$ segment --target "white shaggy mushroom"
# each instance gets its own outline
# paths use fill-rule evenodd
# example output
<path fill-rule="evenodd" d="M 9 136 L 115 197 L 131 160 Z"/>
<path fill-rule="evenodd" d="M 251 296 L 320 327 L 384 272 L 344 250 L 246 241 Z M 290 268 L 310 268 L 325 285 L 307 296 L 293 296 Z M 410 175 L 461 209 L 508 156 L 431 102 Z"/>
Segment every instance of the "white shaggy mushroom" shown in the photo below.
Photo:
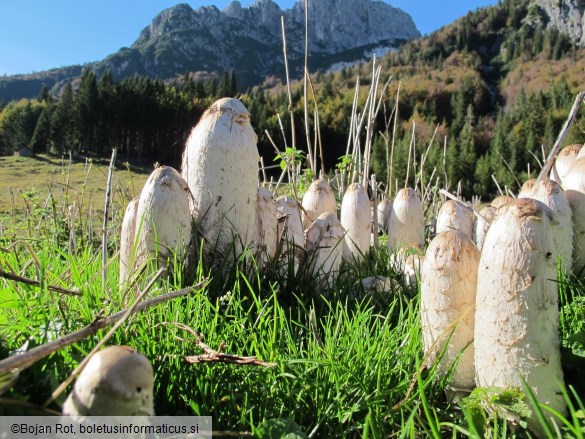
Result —
<path fill-rule="evenodd" d="M 334 213 L 330 212 L 325 212 L 318 217 L 310 226 L 306 232 L 306 248 L 308 253 L 307 257 L 312 265 L 312 269 L 314 273 L 319 273 L 323 276 L 325 280 L 330 280 L 338 271 L 341 263 L 342 253 L 342 241 L 344 232 L 340 222 Z"/>
<path fill-rule="evenodd" d="M 133 348 L 126 346 L 109 346 L 94 354 L 80 374 L 76 381 L 73 389 L 64 403 L 62 411 L 65 416 L 154 416 L 153 397 L 153 369 L 147 358 Z"/>
<path fill-rule="evenodd" d="M 585 157 L 577 160 L 569 172 L 563 180 L 563 187 L 572 211 L 572 218 L 574 235 L 573 238 L 573 273 L 580 276 L 585 268 Z"/>
<path fill-rule="evenodd" d="M 304 195 L 302 201 L 303 213 L 302 211 L 303 230 L 307 229 L 313 221 L 319 217 L 322 213 L 329 212 L 337 213 L 337 209 L 335 197 L 334 193 L 329 183 L 323 179 L 318 179 L 313 181 Z"/>
<path fill-rule="evenodd" d="M 153 171 L 147 180 L 141 193 L 137 206 L 135 232 L 136 236 L 136 254 L 134 266 L 138 267 L 150 258 L 156 257 L 159 263 L 167 263 L 174 253 L 179 261 L 183 258 L 191 238 L 192 220 L 189 208 L 189 190 L 185 182 L 173 167 L 162 166 Z"/>
<path fill-rule="evenodd" d="M 475 361 L 477 385 L 483 387 L 523 387 L 523 379 L 533 391 L 538 401 L 561 413 L 566 413 L 566 404 L 562 395 L 563 377 L 560 358 L 558 295 L 556 281 L 556 257 L 551 226 L 552 211 L 542 203 L 532 199 L 520 199 L 509 203 L 500 209 L 487 234 L 479 262 L 475 326 Z M 535 427 L 536 422 L 533 414 L 531 426 Z"/>
<path fill-rule="evenodd" d="M 473 240 L 480 251 L 482 250 L 485 237 L 490 226 L 493 221 L 497 215 L 497 208 L 490 205 L 482 208 L 479 212 L 479 217 L 476 217 L 474 223 L 473 236 Z"/>
<path fill-rule="evenodd" d="M 119 285 L 121 286 L 125 284 L 130 277 L 133 264 L 132 257 L 134 251 L 137 210 L 139 198 L 135 198 L 129 202 L 126 208 L 121 228 L 120 241 L 120 264 Z"/>
<path fill-rule="evenodd" d="M 257 256 L 259 265 L 262 266 L 275 256 L 277 248 L 278 232 L 277 206 L 271 191 L 265 188 L 258 187 L 255 233 L 255 252 Z"/>
<path fill-rule="evenodd" d="M 474 218 L 472 209 L 460 202 L 451 199 L 444 202 L 441 207 L 437 216 L 436 229 L 437 234 L 450 230 L 457 230 L 461 231 L 471 238 L 473 235 L 473 226 Z"/>
<path fill-rule="evenodd" d="M 419 195 L 411 188 L 402 188 L 396 195 L 392 205 L 391 213 L 388 224 L 388 247 L 390 251 L 403 247 L 407 247 L 412 245 L 420 247 L 424 246 L 424 232 L 425 220 L 423 207 Z"/>
<path fill-rule="evenodd" d="M 296 248 L 304 249 L 305 241 L 304 233 L 299 205 L 293 198 L 286 196 L 282 196 L 276 199 L 278 221 L 277 226 L 277 242 L 281 243 L 285 259 L 293 253 L 294 257 L 294 272 L 296 273 L 298 269 L 300 261 L 300 255 Z"/>
<path fill-rule="evenodd" d="M 246 246 L 254 239 L 254 229 L 256 218 L 256 205 L 259 167 L 258 160 L 257 137 L 250 123 L 250 113 L 238 99 L 224 98 L 215 102 L 206 110 L 188 138 L 183 158 L 182 175 L 191 190 L 193 197 L 191 204 L 194 218 L 203 236 L 219 251 L 226 253 L 234 241 L 238 250 L 242 250 L 240 243 Z"/>
<path fill-rule="evenodd" d="M 566 270 L 571 271 L 572 264 L 573 242 L 573 226 L 571 217 L 572 213 L 568 199 L 560 185 L 554 181 L 545 179 L 540 181 L 534 179 L 525 182 L 517 198 L 531 198 L 540 201 L 550 208 L 555 214 L 555 224 L 553 224 L 553 237 L 554 243 L 561 261 L 561 267 Z"/>
<path fill-rule="evenodd" d="M 578 158 L 582 148 L 582 144 L 572 144 L 562 149 L 558 154 L 555 160 L 556 173 L 560 179 L 560 181 L 557 181 L 556 176 L 553 169 L 550 174 L 550 179 L 558 183 L 558 184 L 562 184 L 563 180 L 566 175 L 570 170 Z"/>
<path fill-rule="evenodd" d="M 340 219 L 341 225 L 345 231 L 342 253 L 343 258 L 350 260 L 351 258 L 359 259 L 368 252 L 370 246 L 371 228 L 371 203 L 366 189 L 362 184 L 354 183 L 348 187 L 341 204 L 341 212 Z"/>
<path fill-rule="evenodd" d="M 377 218 L 379 229 L 385 233 L 387 233 L 388 229 L 388 223 L 390 216 L 392 208 L 392 199 L 387 198 L 383 198 L 378 204 L 377 209 Z"/>
<path fill-rule="evenodd" d="M 437 366 L 437 376 L 442 379 L 446 376 L 455 362 L 459 360 L 448 385 L 448 391 L 471 391 L 475 386 L 474 351 L 473 339 L 474 335 L 475 304 L 477 281 L 477 269 L 480 257 L 480 252 L 467 234 L 460 231 L 453 230 L 440 233 L 429 244 L 424 262 L 424 275 L 421 285 L 421 313 L 424 350 L 430 361 L 435 361 L 439 353 L 445 348 L 444 354 Z"/>

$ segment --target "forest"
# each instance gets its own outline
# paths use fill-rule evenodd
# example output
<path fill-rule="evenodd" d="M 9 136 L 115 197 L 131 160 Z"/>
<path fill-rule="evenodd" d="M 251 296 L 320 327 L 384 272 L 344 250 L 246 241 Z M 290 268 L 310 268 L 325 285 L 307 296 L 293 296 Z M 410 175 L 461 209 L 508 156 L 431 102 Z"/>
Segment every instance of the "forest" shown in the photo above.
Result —
<path fill-rule="evenodd" d="M 405 180 L 409 148 L 415 146 L 415 163 L 428 147 L 424 172 L 432 173 L 451 189 L 460 188 L 461 195 L 468 197 L 477 194 L 486 197 L 497 193 L 499 185 L 513 190 L 539 167 L 555 140 L 583 79 L 583 72 L 574 67 L 583 63 L 584 52 L 573 45 L 566 36 L 545 27 L 541 9 L 524 0 L 506 0 L 495 6 L 477 10 L 427 37 L 410 42 L 376 62 L 383 67 L 383 82 L 389 81 L 383 108 L 376 121 L 372 168 L 380 181 L 386 181 L 388 174 L 388 148 L 394 147 L 393 177 L 402 184 Z M 205 81 L 196 81 L 188 74 L 174 81 L 137 77 L 116 81 L 108 71 L 100 77 L 87 68 L 79 79 L 66 85 L 56 94 L 44 88 L 36 99 L 26 99 L 0 104 L 0 155 L 10 155 L 21 147 L 28 147 L 35 153 L 108 156 L 114 146 L 126 160 L 149 161 L 178 166 L 189 133 L 207 107 L 218 97 L 239 97 L 251 113 L 253 126 L 259 138 L 259 151 L 266 165 L 273 164 L 276 152 L 266 132 L 282 150 L 291 131 L 286 83 L 272 81 L 245 91 L 237 89 L 237 71 L 227 72 Z M 356 84 L 359 77 L 359 103 L 364 104 L 371 75 L 371 61 L 333 72 L 318 72 L 311 75 L 310 90 L 307 94 L 311 132 L 318 128 L 326 172 L 332 173 L 343 163 Z M 294 80 L 291 85 L 298 151 L 306 151 L 303 81 Z M 581 143 L 582 131 L 578 122 L 566 142 Z M 391 115 L 398 98 L 396 131 Z"/>

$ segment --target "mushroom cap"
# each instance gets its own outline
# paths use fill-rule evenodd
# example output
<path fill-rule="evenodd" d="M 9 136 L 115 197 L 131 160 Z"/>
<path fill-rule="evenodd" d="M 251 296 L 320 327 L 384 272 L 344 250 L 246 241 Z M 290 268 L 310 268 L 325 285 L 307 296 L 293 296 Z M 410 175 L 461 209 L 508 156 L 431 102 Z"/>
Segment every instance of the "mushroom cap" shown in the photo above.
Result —
<path fill-rule="evenodd" d="M 153 400 L 153 370 L 151 364 L 145 356 L 129 346 L 109 346 L 93 355 L 79 376 L 63 407 L 64 415 L 103 416 L 113 415 L 120 416 L 147 415 L 154 415 Z"/>

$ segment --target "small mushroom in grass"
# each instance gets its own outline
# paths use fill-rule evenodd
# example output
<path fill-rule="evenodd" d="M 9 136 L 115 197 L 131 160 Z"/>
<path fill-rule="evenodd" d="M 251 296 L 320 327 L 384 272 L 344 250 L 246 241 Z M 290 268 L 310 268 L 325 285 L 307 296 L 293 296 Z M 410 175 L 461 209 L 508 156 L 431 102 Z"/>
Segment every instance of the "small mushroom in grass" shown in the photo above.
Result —
<path fill-rule="evenodd" d="M 348 187 L 341 204 L 341 210 L 340 221 L 343 228 L 346 232 L 344 237 L 342 253 L 343 258 L 348 260 L 359 259 L 368 252 L 370 246 L 371 226 L 371 203 L 366 189 L 362 184 L 354 183 Z"/>
<path fill-rule="evenodd" d="M 109 346 L 93 355 L 77 379 L 72 392 L 68 396 L 63 406 L 63 414 L 69 416 L 154 416 L 153 397 L 153 370 L 151 364 L 145 356 L 129 346 Z"/>
<path fill-rule="evenodd" d="M 259 187 L 258 191 L 256 213 L 254 248 L 259 266 L 262 267 L 269 261 L 274 258 L 277 250 L 278 230 L 277 206 L 271 191 L 265 188 Z"/>
<path fill-rule="evenodd" d="M 307 229 L 315 219 L 317 219 L 322 213 L 329 212 L 336 213 L 337 209 L 335 196 L 331 187 L 327 181 L 323 179 L 319 179 L 312 182 L 307 191 L 304 195 L 302 201 L 303 211 L 302 213 L 303 229 Z"/>
<path fill-rule="evenodd" d="M 392 204 L 393 200 L 388 198 L 384 198 L 377 204 L 377 217 L 378 225 L 380 229 L 383 233 L 387 233 L 388 229 L 388 223 L 390 216 L 392 208 Z"/>
<path fill-rule="evenodd" d="M 414 189 L 410 188 L 402 188 L 396 195 L 393 203 L 388 225 L 388 245 L 389 251 L 397 250 L 402 247 L 415 246 L 424 246 L 424 236 L 425 222 L 424 211 L 420 197 Z"/>
<path fill-rule="evenodd" d="M 277 227 L 277 243 L 282 243 L 282 252 L 285 262 L 290 255 L 294 258 L 294 272 L 297 272 L 300 262 L 300 257 L 297 248 L 304 249 L 305 240 L 299 204 L 293 198 L 286 196 L 282 196 L 276 199 L 277 213 L 278 218 Z"/>
<path fill-rule="evenodd" d="M 305 233 L 306 235 L 306 248 L 308 252 L 308 256 L 311 260 L 312 268 L 314 273 L 320 273 L 328 280 L 337 273 L 341 264 L 342 254 L 342 243 L 344 232 L 340 222 L 334 213 L 327 212 L 320 215 L 310 226 Z"/>

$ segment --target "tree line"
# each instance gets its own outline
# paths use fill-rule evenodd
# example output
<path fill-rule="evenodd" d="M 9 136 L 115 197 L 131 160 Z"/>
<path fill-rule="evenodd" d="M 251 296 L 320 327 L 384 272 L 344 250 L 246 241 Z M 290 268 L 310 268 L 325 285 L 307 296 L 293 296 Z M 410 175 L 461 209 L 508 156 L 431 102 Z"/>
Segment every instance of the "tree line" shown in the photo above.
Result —
<path fill-rule="evenodd" d="M 527 22 L 538 23 L 539 10 L 524 0 L 505 0 L 496 6 L 472 12 L 451 26 L 424 39 L 411 42 L 379 61 L 384 67 L 382 82 L 392 78 L 375 125 L 372 167 L 380 182 L 389 180 L 389 147 L 394 146 L 392 178 L 400 184 L 414 185 L 418 173 L 406 171 L 409 158 L 413 169 L 453 189 L 460 185 L 463 196 L 496 194 L 499 185 L 517 189 L 517 183 L 535 174 L 542 159 L 542 150 L 550 150 L 574 99 L 574 77 L 556 78 L 553 84 L 530 92 L 521 88 L 516 96 L 504 98 L 502 91 L 507 72 L 531 60 L 550 61 L 585 55 L 567 42 L 567 38 L 540 25 L 528 26 Z M 86 69 L 79 80 L 65 85 L 58 96 L 51 96 L 45 88 L 36 99 L 10 102 L 0 110 L 0 154 L 6 155 L 23 146 L 29 147 L 36 153 L 109 155 L 112 148 L 117 146 L 120 156 L 129 159 L 147 159 L 178 167 L 187 137 L 205 109 L 218 97 L 238 96 L 251 112 L 253 126 L 259 138 L 258 147 L 266 165 L 272 164 L 277 150 L 292 146 L 291 110 L 295 121 L 295 145 L 299 151 L 307 151 L 304 118 L 304 92 L 301 82 L 292 84 L 292 107 L 285 86 L 267 90 L 258 87 L 238 94 L 236 72 L 224 72 L 220 77 L 197 81 L 188 75 L 173 82 L 137 77 L 116 81 L 108 71 L 98 79 L 92 71 Z M 345 156 L 356 82 L 358 77 L 361 85 L 359 105 L 364 105 L 372 67 L 371 62 L 338 71 L 312 75 L 312 86 L 308 97 L 310 142 L 318 137 L 322 145 L 326 172 L 333 173 Z M 568 137 L 568 142 L 580 142 L 583 135 L 579 121 Z M 397 100 L 398 83 L 402 85 L 398 104 L 396 132 L 390 117 Z M 319 125 L 315 123 L 315 108 L 318 112 Z"/>

